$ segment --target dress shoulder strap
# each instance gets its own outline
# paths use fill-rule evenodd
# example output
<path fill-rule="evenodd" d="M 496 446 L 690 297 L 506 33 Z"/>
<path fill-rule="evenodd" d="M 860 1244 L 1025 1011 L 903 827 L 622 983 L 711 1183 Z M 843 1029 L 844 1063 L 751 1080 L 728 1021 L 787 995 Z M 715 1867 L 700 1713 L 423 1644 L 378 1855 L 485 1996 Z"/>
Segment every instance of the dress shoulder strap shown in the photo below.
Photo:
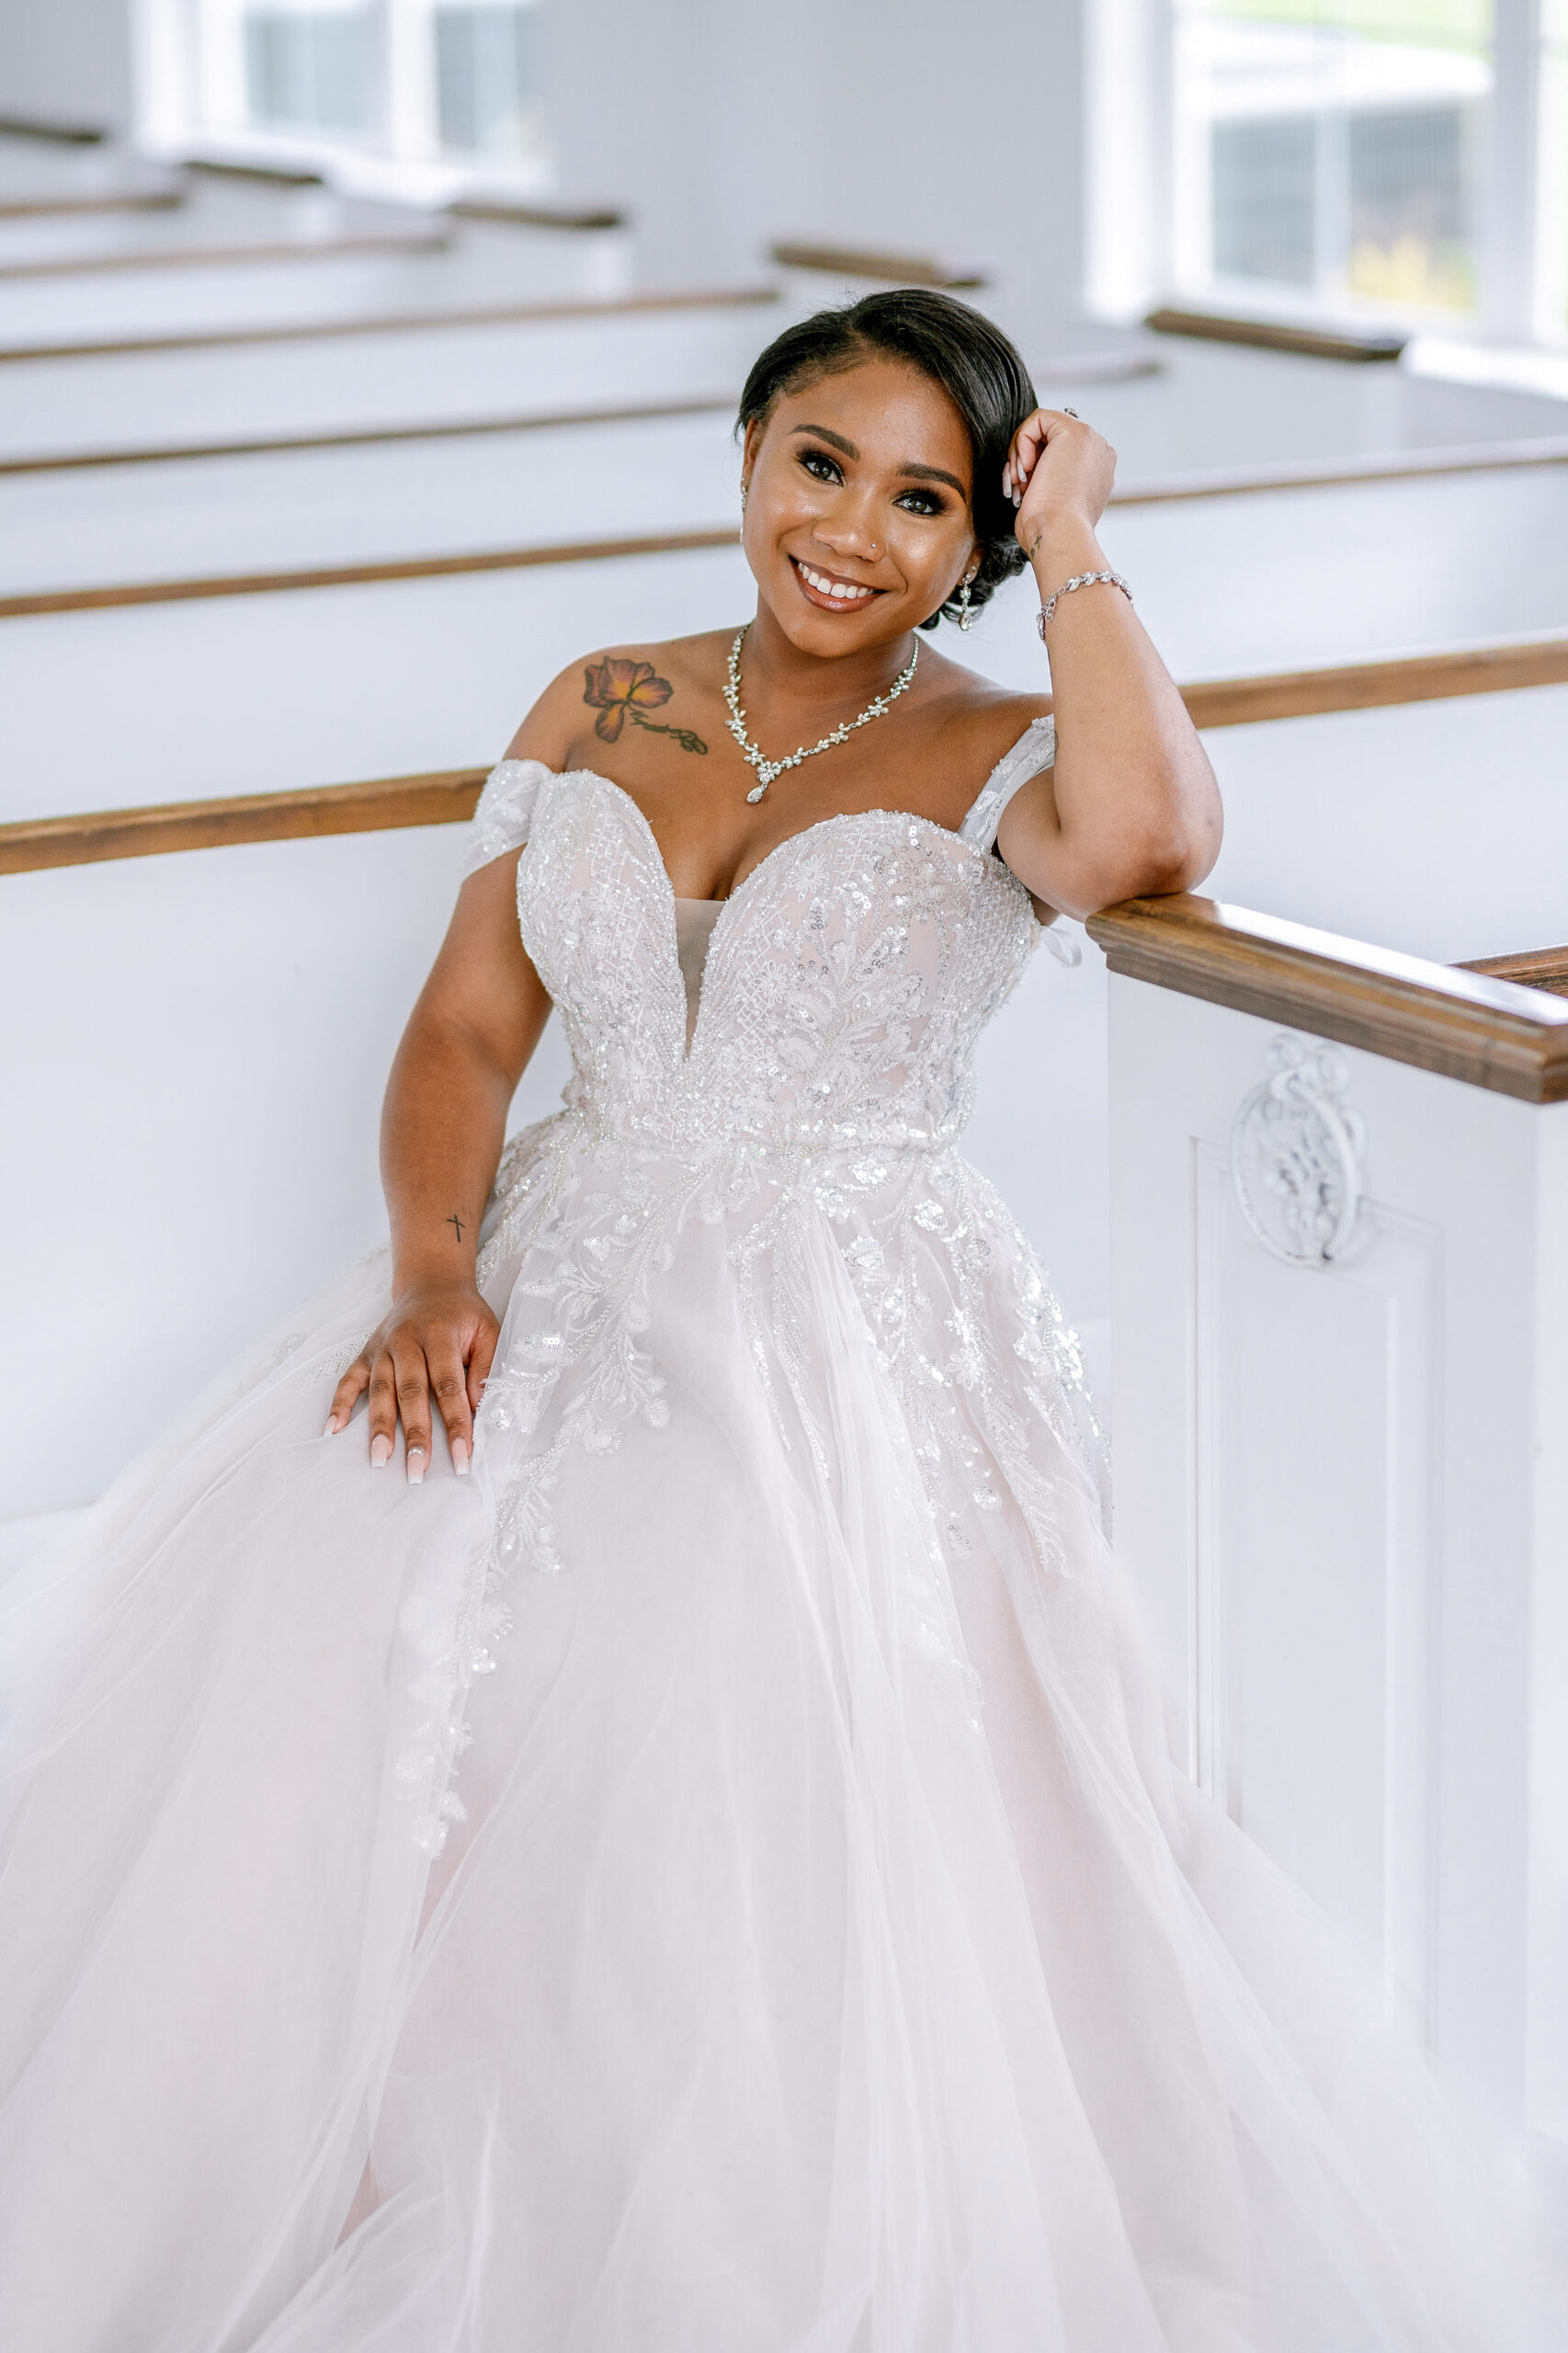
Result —
<path fill-rule="evenodd" d="M 1054 764 L 1055 728 L 1052 715 L 1037 718 L 996 765 L 959 830 L 961 838 L 984 851 L 994 847 L 1001 815 L 1016 791 L 1031 778 Z"/>
<path fill-rule="evenodd" d="M 507 758 L 497 764 L 485 782 L 472 819 L 462 870 L 463 879 L 494 859 L 520 847 L 526 841 L 541 784 L 555 773 L 539 760 Z"/>

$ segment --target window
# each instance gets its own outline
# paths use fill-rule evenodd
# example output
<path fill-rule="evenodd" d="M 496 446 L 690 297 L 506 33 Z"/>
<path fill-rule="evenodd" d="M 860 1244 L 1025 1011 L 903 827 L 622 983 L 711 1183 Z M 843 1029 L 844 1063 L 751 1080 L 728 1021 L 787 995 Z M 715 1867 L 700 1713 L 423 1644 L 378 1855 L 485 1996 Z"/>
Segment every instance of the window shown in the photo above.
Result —
<path fill-rule="evenodd" d="M 1543 0 L 1540 119 L 1540 165 L 1537 193 L 1537 240 L 1540 267 L 1539 303 L 1542 331 L 1551 337 L 1568 337 L 1568 0 Z"/>
<path fill-rule="evenodd" d="M 1476 310 L 1481 202 L 1493 81 L 1490 0 L 1180 0 L 1175 40 L 1176 152 L 1180 162 L 1178 279 L 1186 286 L 1240 295 L 1271 285 L 1299 290 L 1327 309 L 1364 303 L 1469 315 Z"/>
<path fill-rule="evenodd" d="M 1568 0 L 1090 0 L 1092 294 L 1108 311 L 1171 294 L 1256 311 L 1373 317 L 1515 342 L 1568 339 Z"/>
<path fill-rule="evenodd" d="M 148 88 L 143 129 L 151 143 L 165 150 L 214 142 L 237 153 L 333 164 L 351 174 L 417 183 L 502 178 L 533 190 L 550 183 L 551 161 L 542 110 L 538 0 L 141 0 L 142 48 Z"/>

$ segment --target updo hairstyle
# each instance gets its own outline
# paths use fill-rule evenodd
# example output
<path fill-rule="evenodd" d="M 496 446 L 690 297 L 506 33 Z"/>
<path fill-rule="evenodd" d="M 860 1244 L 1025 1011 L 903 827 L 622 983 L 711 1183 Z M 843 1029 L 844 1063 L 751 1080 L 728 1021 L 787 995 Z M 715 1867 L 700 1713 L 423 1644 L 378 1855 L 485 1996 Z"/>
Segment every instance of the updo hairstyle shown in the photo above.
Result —
<path fill-rule="evenodd" d="M 1027 561 L 1014 533 L 1015 510 L 1002 490 L 1002 475 L 1013 436 L 1039 404 L 1028 372 L 1011 341 L 983 313 L 944 293 L 919 289 L 898 289 L 872 294 L 846 306 L 824 310 L 788 328 L 768 346 L 752 366 L 741 397 L 736 431 L 766 423 L 775 403 L 819 377 L 844 372 L 875 356 L 889 356 L 907 362 L 942 388 L 955 405 L 968 431 L 972 459 L 972 519 L 979 548 L 979 568 L 970 586 L 970 608 L 983 607 L 1002 582 L 1021 573 Z M 944 615 L 955 620 L 961 609 L 956 594 L 919 626 L 933 631 Z"/>

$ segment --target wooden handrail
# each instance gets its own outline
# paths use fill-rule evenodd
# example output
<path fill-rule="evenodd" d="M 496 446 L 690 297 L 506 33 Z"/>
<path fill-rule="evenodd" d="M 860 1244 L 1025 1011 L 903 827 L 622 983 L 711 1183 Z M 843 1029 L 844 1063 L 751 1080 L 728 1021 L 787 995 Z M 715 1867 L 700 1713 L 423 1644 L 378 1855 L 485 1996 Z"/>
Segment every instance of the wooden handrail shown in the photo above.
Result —
<path fill-rule="evenodd" d="M 0 476 L 243 456 L 447 439 L 583 426 L 614 425 L 711 414 L 733 415 L 736 404 L 735 393 L 613 406 L 584 408 L 334 432 L 261 437 L 191 445 L 72 452 L 0 460 Z"/>
<path fill-rule="evenodd" d="M 783 240 L 769 248 L 769 258 L 779 267 L 889 283 L 949 290 L 982 288 L 991 282 L 982 265 L 928 255 L 907 254 Z"/>
<path fill-rule="evenodd" d="M 778 288 L 756 285 L 717 289 L 662 290 L 616 296 L 562 298 L 542 301 L 359 314 L 345 317 L 178 332 L 124 339 L 0 346 L 0 365 L 371 335 L 596 318 L 682 310 L 700 310 L 769 304 L 778 301 Z"/>
<path fill-rule="evenodd" d="M 0 874 L 13 874 L 186 850 L 463 822 L 471 816 L 487 771 L 481 768 L 462 768 L 331 786 L 60 816 L 0 825 Z"/>
<path fill-rule="evenodd" d="M 1568 1099 L 1568 1005 L 1510 981 L 1437 964 L 1191 894 L 1134 901 L 1091 916 L 1086 928 L 1104 950 L 1111 972 L 1275 1021 L 1483 1088 L 1541 1104 Z"/>
<path fill-rule="evenodd" d="M 0 136 L 75 145 L 97 144 L 106 142 L 109 135 L 105 126 L 69 122 L 23 115 L 0 114 Z"/>
<path fill-rule="evenodd" d="M 1504 956 L 1468 961 L 1457 968 L 1559 995 L 1568 995 L 1568 945 L 1537 950 L 1519 952 Z"/>
<path fill-rule="evenodd" d="M 171 580 L 0 597 L 0 620 L 237 596 L 289 593 L 303 590 L 506 571 L 627 557 L 707 551 L 736 544 L 733 524 L 619 539 L 550 544 L 413 559 L 392 560 L 302 570 Z"/>
<path fill-rule="evenodd" d="M 48 217 L 87 215 L 123 210 L 158 210 L 176 209 L 186 201 L 185 190 L 177 186 L 108 190 L 84 194 L 62 193 L 0 201 L 0 222 Z"/>
<path fill-rule="evenodd" d="M 312 166 L 215 156 L 191 155 L 182 159 L 185 170 L 205 176 L 255 181 L 290 188 L 324 187 L 324 174 Z"/>
<path fill-rule="evenodd" d="M 1568 631 L 1534 640 L 1494 642 L 1434 653 L 1259 676 L 1229 678 L 1186 685 L 1181 690 L 1195 725 L 1206 729 L 1527 688 L 1568 682 Z"/>
<path fill-rule="evenodd" d="M 450 250 L 451 233 L 439 226 L 423 231 L 279 240 L 247 245 L 216 244 L 68 256 L 61 258 L 0 264 L 0 281 L 10 282 L 134 271 L 215 268 L 371 256 L 438 254 Z"/>
<path fill-rule="evenodd" d="M 485 772 L 476 767 L 268 793 L 72 814 L 0 825 L 0 874 L 228 844 L 454 822 L 470 815 Z M 1204 718 L 1202 724 L 1219 725 L 1260 716 L 1245 690 L 1259 684 L 1291 688 L 1290 716 L 1299 710 L 1304 674 L 1283 681 L 1232 681 L 1181 690 L 1197 717 L 1204 698 L 1236 693 L 1244 703 L 1233 715 Z M 1537 988 L 1555 985 L 1516 969 L 1521 960 L 1504 959 L 1471 968 L 1482 972 L 1508 967 L 1506 979 L 1531 978 Z M 1364 691 L 1350 704 L 1314 703 L 1313 709 L 1369 707 Z M 1568 642 L 1556 640 L 1562 665 L 1558 676 L 1568 676 Z M 726 529 L 712 536 L 715 545 L 730 544 Z M 1366 665 L 1395 672 L 1407 665 Z M 1327 672 L 1324 678 L 1344 678 L 1344 672 Z M 1540 684 L 1533 675 L 1515 683 Z"/>
<path fill-rule="evenodd" d="M 1377 332 L 1299 325 L 1224 313 L 1167 307 L 1150 313 L 1143 324 L 1155 333 L 1354 363 L 1386 363 L 1399 360 L 1408 338 Z"/>
<path fill-rule="evenodd" d="M 1131 506 L 1504 471 L 1568 464 L 1568 437 L 1544 437 L 1510 442 L 1450 445 L 1429 449 L 1315 461 L 1289 460 L 1264 465 L 1153 477 L 1112 489 L 1109 505 Z"/>
<path fill-rule="evenodd" d="M 608 205 L 577 206 L 514 200 L 500 197 L 470 197 L 452 201 L 445 210 L 460 218 L 575 232 L 601 232 L 626 228 L 630 217 L 623 210 Z"/>

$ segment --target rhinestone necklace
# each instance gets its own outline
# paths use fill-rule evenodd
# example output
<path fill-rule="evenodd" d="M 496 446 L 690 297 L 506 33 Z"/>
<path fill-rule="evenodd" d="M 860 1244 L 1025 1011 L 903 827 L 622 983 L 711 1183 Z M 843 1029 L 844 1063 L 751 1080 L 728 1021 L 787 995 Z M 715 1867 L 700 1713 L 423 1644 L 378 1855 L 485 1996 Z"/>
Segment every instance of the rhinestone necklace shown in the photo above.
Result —
<path fill-rule="evenodd" d="M 807 758 L 845 742 L 853 732 L 885 714 L 892 702 L 908 688 L 915 674 L 919 647 L 917 640 L 909 662 L 887 691 L 877 696 L 858 717 L 842 724 L 813 745 L 800 747 L 786 758 L 769 762 L 749 737 L 740 699 L 741 657 L 749 622 L 737 632 L 730 652 L 724 697 L 729 711 L 728 727 L 749 765 L 755 769 L 760 780 L 745 796 L 750 804 L 760 801 L 776 776 L 802 763 Z"/>

